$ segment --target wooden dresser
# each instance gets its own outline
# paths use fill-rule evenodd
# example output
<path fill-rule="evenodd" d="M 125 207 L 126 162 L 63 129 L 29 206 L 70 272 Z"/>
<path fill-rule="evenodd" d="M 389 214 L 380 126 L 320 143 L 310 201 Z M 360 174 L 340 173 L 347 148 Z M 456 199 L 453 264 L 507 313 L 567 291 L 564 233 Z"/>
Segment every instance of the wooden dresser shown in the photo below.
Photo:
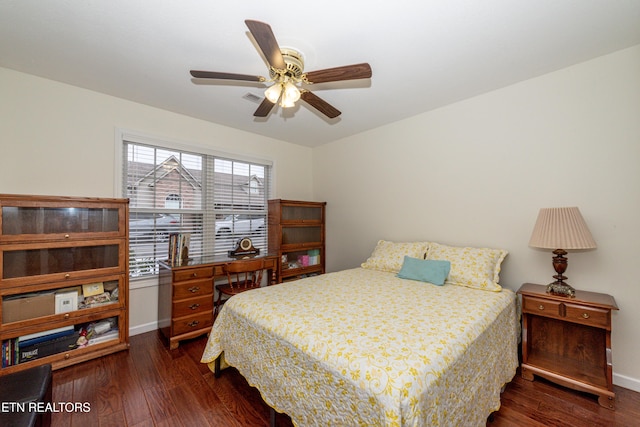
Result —
<path fill-rule="evenodd" d="M 179 341 L 199 336 L 208 333 L 213 325 L 214 283 L 215 279 L 223 276 L 223 265 L 238 259 L 225 256 L 191 258 L 189 261 L 180 265 L 174 265 L 164 262 L 159 262 L 158 328 L 168 341 L 170 349 L 176 349 L 179 345 Z M 265 255 L 266 267 L 269 272 L 270 283 L 275 283 L 280 258 L 276 255 Z"/>
<path fill-rule="evenodd" d="M 523 338 L 522 343 L 522 377 L 528 380 L 533 380 L 535 374 L 558 384 L 577 390 L 597 395 L 601 406 L 615 410 L 615 395 L 612 382 L 611 321 L 612 310 L 619 310 L 613 297 L 606 294 L 576 290 L 575 298 L 546 294 L 546 286 L 527 283 L 522 285 L 518 292 L 522 297 Z"/>

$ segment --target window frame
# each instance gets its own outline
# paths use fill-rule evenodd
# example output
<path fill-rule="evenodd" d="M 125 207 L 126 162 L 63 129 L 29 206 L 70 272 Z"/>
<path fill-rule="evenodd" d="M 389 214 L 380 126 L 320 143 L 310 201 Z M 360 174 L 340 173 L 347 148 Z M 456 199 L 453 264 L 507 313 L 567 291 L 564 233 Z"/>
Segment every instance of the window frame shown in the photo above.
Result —
<path fill-rule="evenodd" d="M 201 209 L 190 212 L 202 212 L 203 218 L 202 231 L 203 241 L 205 236 L 211 237 L 215 227 L 215 222 L 230 215 L 239 215 L 250 214 L 259 215 L 264 218 L 264 230 L 256 238 L 255 246 L 266 252 L 268 240 L 266 230 L 268 202 L 273 190 L 273 180 L 274 174 L 273 161 L 234 153 L 230 153 L 187 144 L 162 138 L 119 129 L 117 129 L 115 140 L 115 157 L 116 161 L 115 186 L 115 193 L 122 197 L 128 197 L 125 173 L 127 169 L 127 155 L 124 150 L 128 143 L 145 145 L 161 150 L 168 150 L 182 153 L 206 156 L 211 161 L 215 158 L 242 164 L 247 163 L 255 166 L 264 167 L 264 177 L 262 181 L 264 188 L 264 208 L 255 210 L 233 207 L 221 209 L 216 207 L 215 203 L 207 210 L 206 200 L 211 200 L 212 194 L 204 194 Z M 184 208 L 138 208 L 130 206 L 130 217 L 132 213 L 153 214 L 177 214 L 181 215 L 186 212 Z M 154 274 L 137 275 L 130 267 L 130 280 L 139 280 L 147 278 L 157 277 L 157 259 L 154 259 Z M 218 254 L 231 248 L 233 241 L 221 245 L 214 235 L 214 246 L 220 246 L 216 250 Z M 254 179 L 254 175 L 249 175 L 244 192 L 249 193 L 249 188 Z M 214 188 L 203 189 L 203 193 L 215 193 Z M 154 239 L 154 247 L 158 247 L 164 243 L 158 243 L 157 235 Z M 130 240 L 129 245 L 130 253 L 134 248 L 135 244 Z M 209 178 L 203 175 L 202 182 L 203 187 L 207 185 L 204 181 Z M 234 241 L 243 236 L 234 236 Z M 214 185 L 214 181 L 212 180 L 207 184 Z M 180 205 L 184 204 L 184 200 L 180 200 Z M 206 256 L 214 255 L 209 252 Z M 154 249 L 154 253 L 158 254 L 158 251 Z"/>

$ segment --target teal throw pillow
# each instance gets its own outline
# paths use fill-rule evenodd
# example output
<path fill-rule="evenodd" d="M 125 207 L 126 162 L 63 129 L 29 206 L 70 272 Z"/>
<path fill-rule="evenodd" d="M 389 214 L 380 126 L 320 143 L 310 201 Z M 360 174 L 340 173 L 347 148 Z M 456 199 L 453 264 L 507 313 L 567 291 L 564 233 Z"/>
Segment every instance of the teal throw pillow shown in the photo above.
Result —
<path fill-rule="evenodd" d="M 398 272 L 397 277 L 405 279 L 427 282 L 437 285 L 443 285 L 449 273 L 451 266 L 450 261 L 440 260 L 427 260 L 405 256 L 403 264 L 400 271 Z"/>

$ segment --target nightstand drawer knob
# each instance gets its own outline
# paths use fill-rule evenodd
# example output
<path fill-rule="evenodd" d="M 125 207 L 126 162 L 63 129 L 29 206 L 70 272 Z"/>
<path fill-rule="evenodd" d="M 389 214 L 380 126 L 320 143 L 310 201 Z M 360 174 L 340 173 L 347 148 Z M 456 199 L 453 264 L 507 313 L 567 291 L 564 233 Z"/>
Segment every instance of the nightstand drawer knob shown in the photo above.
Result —
<path fill-rule="evenodd" d="M 191 287 L 187 289 L 192 293 L 195 293 L 199 291 L 200 289 L 199 287 L 195 286 L 196 287 Z"/>
<path fill-rule="evenodd" d="M 582 316 L 582 318 L 587 319 L 590 317 L 588 313 L 583 313 Z"/>
<path fill-rule="evenodd" d="M 538 306 L 539 310 L 543 310 L 545 309 L 544 305 L 541 304 Z"/>
<path fill-rule="evenodd" d="M 200 304 L 196 303 L 195 303 L 190 306 L 188 307 L 192 310 L 196 310 L 195 309 L 199 308 Z"/>

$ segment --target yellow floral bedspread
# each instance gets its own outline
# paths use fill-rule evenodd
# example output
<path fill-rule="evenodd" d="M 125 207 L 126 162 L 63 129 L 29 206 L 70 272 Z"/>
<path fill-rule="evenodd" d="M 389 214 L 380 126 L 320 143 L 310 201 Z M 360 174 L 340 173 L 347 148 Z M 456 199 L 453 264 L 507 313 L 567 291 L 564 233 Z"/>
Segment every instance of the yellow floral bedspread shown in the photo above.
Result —
<path fill-rule="evenodd" d="M 296 426 L 484 426 L 488 415 L 500 407 L 500 388 L 513 378 L 518 363 L 517 354 L 518 323 L 515 294 L 511 291 L 492 292 L 453 285 L 439 286 L 397 278 L 394 273 L 357 268 L 250 291 L 233 297 L 225 304 L 212 329 L 202 360 L 213 370 L 215 359 L 223 352 L 226 363 L 237 368 L 250 384 L 257 387 L 266 403 L 278 411 L 287 413 Z"/>

